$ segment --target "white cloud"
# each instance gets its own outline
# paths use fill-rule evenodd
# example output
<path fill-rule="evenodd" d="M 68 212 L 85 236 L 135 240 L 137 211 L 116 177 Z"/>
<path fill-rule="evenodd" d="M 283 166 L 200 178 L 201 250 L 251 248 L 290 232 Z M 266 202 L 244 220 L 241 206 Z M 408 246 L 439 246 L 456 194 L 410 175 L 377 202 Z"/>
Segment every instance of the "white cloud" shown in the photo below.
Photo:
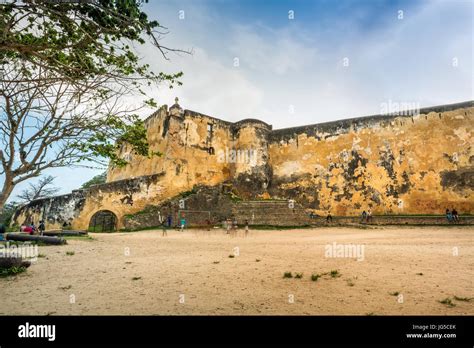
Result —
<path fill-rule="evenodd" d="M 261 25 L 253 26 L 247 26 L 235 25 L 234 30 L 233 37 L 230 43 L 230 50 L 235 56 L 240 58 L 243 63 L 248 65 L 252 69 L 261 72 L 271 72 L 281 75 L 288 73 L 300 72 L 316 59 L 316 48 L 309 46 L 305 39 L 294 30 L 289 27 L 284 29 L 274 30 Z"/>

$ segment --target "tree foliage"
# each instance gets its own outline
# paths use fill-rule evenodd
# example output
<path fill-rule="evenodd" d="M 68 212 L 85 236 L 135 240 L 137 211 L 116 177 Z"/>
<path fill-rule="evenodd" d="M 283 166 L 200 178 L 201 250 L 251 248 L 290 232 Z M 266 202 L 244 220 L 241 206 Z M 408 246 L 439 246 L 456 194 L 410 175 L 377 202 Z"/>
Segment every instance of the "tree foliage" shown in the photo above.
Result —
<path fill-rule="evenodd" d="M 0 208 L 0 225 L 9 226 L 11 222 L 11 220 L 17 208 L 18 204 L 19 203 L 13 202 L 11 202 L 4 205 L 3 208 Z"/>
<path fill-rule="evenodd" d="M 0 174 L 5 180 L 0 193 L 0 209 L 18 183 L 40 175 L 46 168 L 98 164 L 104 167 L 108 162 L 115 166 L 127 165 L 126 159 L 118 157 L 118 150 L 126 144 L 136 155 L 151 156 L 159 154 L 150 150 L 146 137 L 146 127 L 137 114 L 144 105 L 156 107 L 156 102 L 146 94 L 146 89 L 164 83 L 171 87 L 178 84 L 182 73 L 168 74 L 162 72 L 156 73 L 146 64 L 142 64 L 134 47 L 147 43 L 153 45 L 165 60 L 170 52 L 179 51 L 162 46 L 159 42 L 166 30 L 155 21 L 149 19 L 142 9 L 142 1 L 122 0 L 101 0 L 90 2 L 16 1 L 0 4 Z M 143 103 L 138 106 L 124 105 L 130 95 Z"/>
<path fill-rule="evenodd" d="M 94 185 L 102 184 L 106 182 L 107 174 L 107 172 L 105 171 L 95 176 L 91 179 L 83 184 L 81 187 L 81 189 L 86 189 Z"/>
<path fill-rule="evenodd" d="M 156 47 L 164 58 L 168 60 L 167 53 L 174 51 L 180 51 L 163 46 L 159 42 L 166 29 L 154 20 L 150 20 L 141 7 L 143 1 L 129 0 L 101 0 L 88 2 L 36 1 L 21 2 L 15 1 L 1 5 L 0 26 L 0 61 L 7 65 L 16 59 L 57 73 L 55 78 L 66 79 L 71 83 L 81 84 L 86 80 L 99 76 L 106 76 L 121 84 L 126 80 L 136 86 L 141 81 L 151 84 L 153 82 L 167 81 L 179 84 L 178 80 L 182 73 L 170 74 L 153 72 L 148 64 L 141 64 L 139 57 L 133 48 L 135 44 L 143 44 L 149 42 Z"/>

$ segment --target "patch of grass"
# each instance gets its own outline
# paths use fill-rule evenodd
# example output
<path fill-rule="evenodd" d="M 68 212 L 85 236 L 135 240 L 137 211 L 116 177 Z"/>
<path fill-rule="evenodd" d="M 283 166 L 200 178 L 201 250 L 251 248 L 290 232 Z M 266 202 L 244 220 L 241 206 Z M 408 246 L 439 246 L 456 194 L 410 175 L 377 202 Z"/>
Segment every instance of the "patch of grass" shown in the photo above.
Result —
<path fill-rule="evenodd" d="M 265 225 L 251 225 L 251 228 L 255 230 L 278 230 L 297 229 L 305 229 L 312 228 L 312 226 L 310 225 L 304 225 L 300 226 L 296 225 L 288 226 L 283 226 Z"/>
<path fill-rule="evenodd" d="M 295 278 L 299 279 L 303 278 L 303 273 L 296 273 L 295 276 Z"/>
<path fill-rule="evenodd" d="M 73 251 L 67 251 L 66 254 L 68 256 L 72 256 L 76 253 Z"/>
<path fill-rule="evenodd" d="M 347 285 L 351 287 L 355 285 L 353 281 L 351 280 L 353 279 L 347 279 L 346 282 L 347 280 Z"/>
<path fill-rule="evenodd" d="M 140 277 L 133 277 L 132 280 L 134 281 L 139 280 L 142 278 Z"/>
<path fill-rule="evenodd" d="M 182 198 L 185 198 L 189 196 L 197 193 L 198 192 L 198 188 L 195 186 L 193 186 L 192 190 L 183 192 L 182 192 L 178 195 Z"/>
<path fill-rule="evenodd" d="M 231 254 L 227 257 L 232 258 L 236 257 L 235 256 Z"/>
<path fill-rule="evenodd" d="M 69 286 L 60 287 L 58 288 L 64 290 L 68 290 L 72 288 L 72 285 L 67 285 Z"/>
<path fill-rule="evenodd" d="M 341 276 L 341 275 L 338 270 L 332 270 L 330 271 L 330 275 L 332 278 L 336 278 Z"/>
<path fill-rule="evenodd" d="M 370 313 L 366 313 L 366 316 L 373 316 L 376 314 L 373 312 L 368 312 Z"/>
<path fill-rule="evenodd" d="M 469 302 L 474 298 L 462 297 L 454 296 L 454 300 L 458 301 Z"/>
<path fill-rule="evenodd" d="M 219 264 L 221 262 L 219 261 L 214 261 L 213 264 Z"/>
<path fill-rule="evenodd" d="M 421 276 L 424 274 L 420 272 L 418 273 L 416 273 L 416 275 L 420 275 Z"/>
<path fill-rule="evenodd" d="M 2 278 L 10 276 L 14 276 L 21 273 L 25 272 L 27 268 L 23 266 L 18 266 L 20 267 L 15 266 L 14 267 L 6 268 L 1 268 L 0 271 L 0 278 Z"/>
<path fill-rule="evenodd" d="M 44 254 L 38 254 L 38 258 L 44 258 L 47 256 Z"/>
<path fill-rule="evenodd" d="M 321 276 L 320 274 L 312 274 L 311 276 L 311 280 L 313 281 L 317 281 Z"/>
<path fill-rule="evenodd" d="M 292 278 L 293 276 L 291 272 L 285 272 L 283 276 L 283 278 Z"/>
<path fill-rule="evenodd" d="M 401 293 L 398 291 L 394 291 L 396 292 L 390 292 L 389 294 L 392 296 L 397 296 Z"/>
<path fill-rule="evenodd" d="M 257 262 L 258 262 L 262 261 L 259 259 L 254 260 Z"/>
<path fill-rule="evenodd" d="M 83 235 L 81 236 L 62 236 L 64 239 L 69 240 L 80 240 L 91 241 L 95 240 L 94 238 L 89 235 Z"/>
<path fill-rule="evenodd" d="M 448 306 L 449 307 L 453 307 L 457 305 L 453 303 L 451 298 L 446 298 L 437 302 L 441 302 L 439 303 L 444 304 Z"/>

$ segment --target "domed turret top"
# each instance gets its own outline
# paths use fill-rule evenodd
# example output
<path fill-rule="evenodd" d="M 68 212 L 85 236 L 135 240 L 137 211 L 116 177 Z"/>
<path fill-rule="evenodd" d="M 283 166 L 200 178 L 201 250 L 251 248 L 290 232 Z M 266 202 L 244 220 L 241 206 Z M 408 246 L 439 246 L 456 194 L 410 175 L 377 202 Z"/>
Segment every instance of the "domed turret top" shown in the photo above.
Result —
<path fill-rule="evenodd" d="M 174 116 L 181 116 L 184 112 L 180 105 L 178 104 L 179 100 L 179 99 L 177 96 L 175 99 L 175 104 L 173 104 L 170 108 L 170 114 Z"/>

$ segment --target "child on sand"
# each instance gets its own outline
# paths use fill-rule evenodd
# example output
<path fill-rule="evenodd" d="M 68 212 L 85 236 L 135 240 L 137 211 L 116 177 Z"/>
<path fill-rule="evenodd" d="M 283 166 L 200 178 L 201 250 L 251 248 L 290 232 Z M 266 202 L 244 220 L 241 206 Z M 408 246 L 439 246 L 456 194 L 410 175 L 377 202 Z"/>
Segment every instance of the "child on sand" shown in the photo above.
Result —
<path fill-rule="evenodd" d="M 162 228 L 162 236 L 167 236 L 167 221 L 163 220 L 161 224 Z"/>
<path fill-rule="evenodd" d="M 249 224 L 247 218 L 245 221 L 245 236 L 247 236 L 249 232 Z"/>
<path fill-rule="evenodd" d="M 181 232 L 183 232 L 186 224 L 186 221 L 184 217 L 182 217 L 180 221 L 180 224 Z"/>

